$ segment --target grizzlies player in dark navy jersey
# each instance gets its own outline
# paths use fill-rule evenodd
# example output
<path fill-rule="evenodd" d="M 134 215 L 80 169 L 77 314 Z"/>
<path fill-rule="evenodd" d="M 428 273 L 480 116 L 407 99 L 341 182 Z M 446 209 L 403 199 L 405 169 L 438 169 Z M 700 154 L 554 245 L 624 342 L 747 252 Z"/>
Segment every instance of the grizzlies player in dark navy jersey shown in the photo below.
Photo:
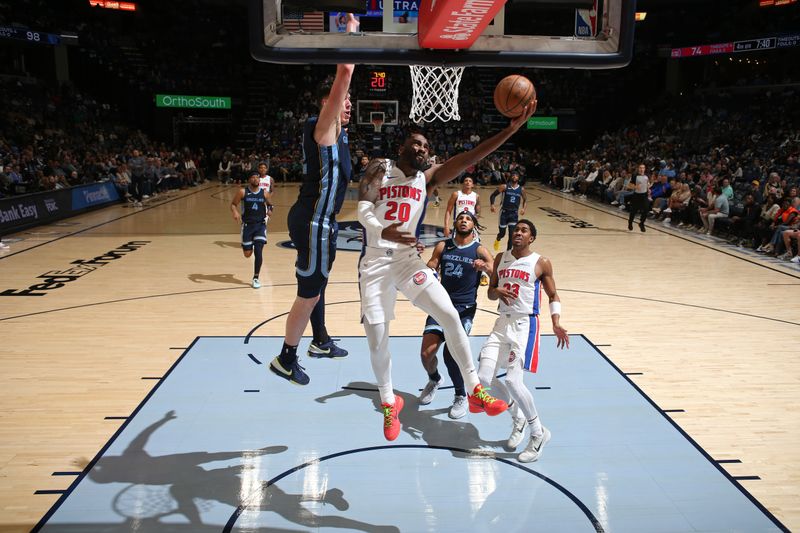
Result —
<path fill-rule="evenodd" d="M 263 248 L 267 241 L 266 230 L 266 220 L 271 192 L 260 187 L 260 177 L 258 171 L 249 173 L 248 185 L 238 190 L 231 203 L 231 210 L 235 221 L 241 225 L 242 247 L 244 257 L 249 258 L 255 250 L 255 260 L 252 287 L 256 289 L 260 288 L 259 274 L 263 261 Z"/>
<path fill-rule="evenodd" d="M 502 193 L 503 197 L 499 219 L 499 230 L 494 245 L 494 250 L 499 252 L 502 239 L 505 235 L 507 226 L 509 233 L 509 240 L 507 245 L 507 249 L 511 249 L 511 237 L 518 219 L 519 215 L 524 215 L 525 211 L 526 201 L 524 187 L 519 184 L 520 176 L 515 172 L 511 174 L 511 179 L 505 184 L 499 186 L 490 196 L 490 207 L 492 212 L 496 212 L 494 201 L 497 196 Z"/>
<path fill-rule="evenodd" d="M 453 237 L 437 244 L 427 265 L 434 270 L 438 270 L 441 282 L 459 315 L 464 330 L 469 334 L 472 326 L 477 304 L 477 292 L 481 271 L 491 275 L 493 264 L 492 254 L 477 240 L 475 229 L 480 227 L 474 214 L 465 210 L 456 217 Z M 445 341 L 443 329 L 430 315 L 426 320 L 421 349 L 421 361 L 430 379 L 420 395 L 420 403 L 424 405 L 431 403 L 442 380 L 438 370 L 438 361 L 436 355 L 441 344 Z M 466 415 L 467 403 L 464 381 L 459 368 L 445 344 L 444 353 L 444 361 L 454 387 L 455 397 L 449 413 L 449 418 L 458 419 Z"/>
<path fill-rule="evenodd" d="M 309 118 L 305 125 L 303 137 L 303 148 L 305 160 L 304 177 L 297 201 L 289 211 L 288 220 L 289 235 L 297 251 L 296 269 L 297 295 L 287 318 L 284 343 L 281 352 L 270 364 L 270 371 L 294 384 L 305 385 L 311 380 L 298 363 L 297 346 L 310 319 L 314 337 L 308 352 L 311 357 L 344 357 L 348 352 L 335 345 L 327 332 L 324 321 L 324 292 L 335 256 L 338 226 L 335 218 L 342 206 L 348 182 L 352 172 L 347 136 L 344 126 L 349 122 L 351 109 L 349 90 L 354 64 L 339 64 L 332 84 L 321 86 L 318 94 L 321 107 L 319 116 Z M 347 32 L 357 32 L 358 22 L 351 14 L 347 14 Z"/>

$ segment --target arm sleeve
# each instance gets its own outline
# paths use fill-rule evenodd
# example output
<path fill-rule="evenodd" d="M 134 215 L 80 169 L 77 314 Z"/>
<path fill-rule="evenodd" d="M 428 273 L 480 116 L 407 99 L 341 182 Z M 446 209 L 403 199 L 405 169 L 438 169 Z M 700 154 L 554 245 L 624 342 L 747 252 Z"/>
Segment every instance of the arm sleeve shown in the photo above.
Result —
<path fill-rule="evenodd" d="M 375 205 L 369 201 L 363 200 L 358 202 L 358 219 L 366 231 L 367 242 L 376 243 L 381 237 L 381 235 L 384 228 L 374 213 Z"/>

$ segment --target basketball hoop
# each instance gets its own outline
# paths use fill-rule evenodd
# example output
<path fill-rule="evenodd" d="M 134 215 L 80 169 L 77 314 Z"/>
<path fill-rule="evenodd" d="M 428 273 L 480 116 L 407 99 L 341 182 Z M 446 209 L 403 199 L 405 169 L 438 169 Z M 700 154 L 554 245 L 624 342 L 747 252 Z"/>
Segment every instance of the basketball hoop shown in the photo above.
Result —
<path fill-rule="evenodd" d="M 409 118 L 416 123 L 424 122 L 431 122 L 437 119 L 443 121 L 460 120 L 458 104 L 459 87 L 464 67 L 451 67 L 416 65 L 410 65 L 413 88 L 413 96 Z"/>
<path fill-rule="evenodd" d="M 379 117 L 372 117 L 371 120 L 375 132 L 378 133 L 381 131 L 382 126 L 384 123 L 384 119 Z"/>

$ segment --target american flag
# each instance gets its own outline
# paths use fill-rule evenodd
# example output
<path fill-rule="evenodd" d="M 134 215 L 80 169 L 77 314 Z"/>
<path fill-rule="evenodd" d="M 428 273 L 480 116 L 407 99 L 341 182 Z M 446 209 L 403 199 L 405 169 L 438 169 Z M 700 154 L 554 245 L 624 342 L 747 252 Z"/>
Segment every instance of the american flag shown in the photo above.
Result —
<path fill-rule="evenodd" d="M 324 31 L 324 12 L 305 12 L 286 8 L 283 13 L 283 24 L 286 31 L 296 31 L 300 30 L 318 32 Z"/>

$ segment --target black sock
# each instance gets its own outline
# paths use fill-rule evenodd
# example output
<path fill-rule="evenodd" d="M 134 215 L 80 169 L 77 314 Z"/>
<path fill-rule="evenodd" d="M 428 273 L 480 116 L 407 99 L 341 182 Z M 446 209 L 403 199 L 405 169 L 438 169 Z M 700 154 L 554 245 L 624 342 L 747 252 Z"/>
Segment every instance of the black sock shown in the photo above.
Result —
<path fill-rule="evenodd" d="M 310 316 L 310 321 L 312 329 L 314 342 L 317 344 L 328 342 L 330 338 L 325 325 L 325 288 L 327 284 L 327 280 L 321 289 L 319 301 L 317 303 L 314 307 Z"/>
<path fill-rule="evenodd" d="M 286 367 L 290 366 L 297 361 L 297 346 L 291 346 L 285 343 L 284 342 L 281 352 L 279 356 L 279 360 L 282 366 Z"/>
<path fill-rule="evenodd" d="M 429 379 L 433 381 L 438 382 L 442 379 L 440 374 L 439 374 L 438 370 L 437 370 L 432 373 L 429 373 Z"/>
<path fill-rule="evenodd" d="M 255 257 L 254 268 L 254 273 L 253 278 L 258 279 L 260 274 L 260 270 L 263 262 L 263 243 L 258 242 L 254 244 L 254 253 Z"/>
<path fill-rule="evenodd" d="M 443 358 L 456 395 L 466 396 L 465 385 L 460 369 L 449 350 L 449 349 L 446 343 L 443 352 Z"/>

